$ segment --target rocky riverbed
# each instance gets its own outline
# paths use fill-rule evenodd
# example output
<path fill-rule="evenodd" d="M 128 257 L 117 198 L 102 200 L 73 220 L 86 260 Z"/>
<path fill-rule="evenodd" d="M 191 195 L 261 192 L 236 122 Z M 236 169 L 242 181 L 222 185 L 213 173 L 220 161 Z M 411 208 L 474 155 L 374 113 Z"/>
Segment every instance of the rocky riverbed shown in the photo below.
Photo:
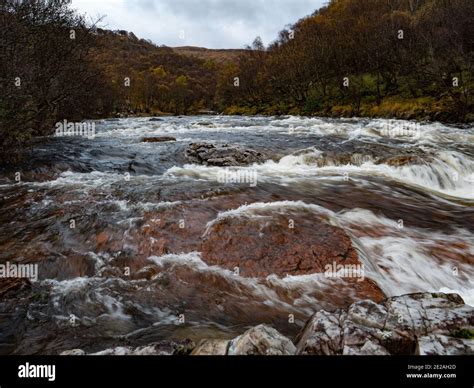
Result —
<path fill-rule="evenodd" d="M 179 354 L 202 355 L 383 355 L 447 355 L 474 354 L 474 341 L 472 337 L 472 329 L 474 325 L 474 308 L 465 305 L 461 298 L 455 294 L 442 294 L 418 293 L 389 298 L 378 304 L 367 299 L 353 304 L 346 309 L 331 313 L 321 309 L 311 317 L 294 341 L 284 336 L 270 326 L 264 324 L 253 327 L 233 339 L 202 339 L 197 345 L 190 340 L 155 343 L 136 348 L 120 346 L 91 354 L 124 355 L 174 355 Z M 82 349 L 74 349 L 63 352 L 64 355 L 86 355 Z"/>
<path fill-rule="evenodd" d="M 54 137 L 41 139 L 21 166 L 0 170 L 0 265 L 33 265 L 39 271 L 37 280 L 3 276 L 0 281 L 0 354 L 457 354 L 472 353 L 474 253 L 474 128 L 404 121 L 290 117 L 261 117 L 204 116 L 156 119 L 136 118 L 97 121 L 95 137 Z"/>

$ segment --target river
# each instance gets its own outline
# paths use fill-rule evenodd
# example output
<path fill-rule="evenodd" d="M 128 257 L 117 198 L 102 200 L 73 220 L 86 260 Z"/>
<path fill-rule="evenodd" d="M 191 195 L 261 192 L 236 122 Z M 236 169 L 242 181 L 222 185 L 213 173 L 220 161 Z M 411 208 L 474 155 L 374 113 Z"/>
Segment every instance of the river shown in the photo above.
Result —
<path fill-rule="evenodd" d="M 6 294 L 0 301 L 0 354 L 55 354 L 75 348 L 97 351 L 120 344 L 140 345 L 173 338 L 231 338 L 254 324 L 269 323 L 286 335 L 295 335 L 310 315 L 322 307 L 331 311 L 373 294 L 365 288 L 317 273 L 282 276 L 241 276 L 231 269 L 207 264 L 202 259 L 202 240 L 217 221 L 227 218 L 261 219 L 275 213 L 284 219 L 323 217 L 349 235 L 367 276 L 386 297 L 421 291 L 459 293 L 467 303 L 474 306 L 474 127 L 375 119 L 328 119 L 288 116 L 280 117 L 192 116 L 180 117 L 111 119 L 95 121 L 95 137 L 51 137 L 42 139 L 22 166 L 0 172 L 0 263 L 37 263 L 39 277 L 27 291 Z M 183 154 L 188 144 L 199 142 L 233 145 L 256 150 L 267 156 L 265 162 L 244 167 L 224 167 L 190 164 Z M 239 248 L 239 234 L 234 234 L 231 246 L 219 250 L 222 257 L 252 254 L 244 242 Z M 141 142 L 147 136 L 173 136 L 177 141 L 158 143 Z M 222 176 L 236 178 L 224 182 Z"/>

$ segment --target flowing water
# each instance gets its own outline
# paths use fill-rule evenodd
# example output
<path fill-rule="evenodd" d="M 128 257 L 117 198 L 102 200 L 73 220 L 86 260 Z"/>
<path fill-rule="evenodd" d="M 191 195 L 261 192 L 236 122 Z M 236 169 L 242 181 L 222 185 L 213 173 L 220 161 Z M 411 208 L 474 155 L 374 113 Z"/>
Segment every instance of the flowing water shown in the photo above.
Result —
<path fill-rule="evenodd" d="M 271 275 L 265 278 L 243 277 L 229 270 L 207 265 L 201 258 L 200 239 L 217 220 L 227 217 L 262 217 L 262 212 L 283 214 L 322 214 L 350 236 L 369 277 L 379 286 L 385 296 L 421 291 L 458 292 L 468 304 L 474 304 L 474 127 L 448 127 L 438 123 L 419 124 L 412 122 L 362 119 L 329 119 L 294 117 L 258 117 L 200 116 L 196 117 L 167 117 L 155 122 L 143 117 L 97 121 L 95 137 L 54 137 L 42 139 L 21 167 L 0 171 L 0 263 L 38 263 L 39 278 L 29 288 L 4 294 L 0 300 L 0 352 L 22 354 L 55 353 L 74 348 L 96 351 L 120 344 L 142 345 L 159 340 L 175 338 L 233 337 L 252 325 L 268 322 L 288 336 L 295 335 L 310 315 L 321 308 L 333 310 L 366 296 L 342 280 L 327 279 L 322 273 L 282 277 Z M 245 167 L 219 167 L 188 164 L 183 152 L 191 142 L 237 145 L 266 153 L 268 161 Z M 221 182 L 222 170 L 254 177 L 254 182 Z M 174 136 L 177 142 L 147 143 L 141 141 L 144 136 Z"/>

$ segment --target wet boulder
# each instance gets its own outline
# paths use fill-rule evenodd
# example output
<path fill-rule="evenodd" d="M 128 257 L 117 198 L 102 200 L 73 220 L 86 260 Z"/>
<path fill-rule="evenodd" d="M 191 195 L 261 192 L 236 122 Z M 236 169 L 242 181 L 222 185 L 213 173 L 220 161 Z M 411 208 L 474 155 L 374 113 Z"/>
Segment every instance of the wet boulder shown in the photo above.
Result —
<path fill-rule="evenodd" d="M 238 216 L 221 217 L 209 224 L 201 246 L 202 260 L 211 265 L 217 265 L 230 270 L 238 268 L 240 276 L 251 277 L 264 277 L 273 274 L 283 277 L 287 275 L 299 275 L 325 272 L 327 265 L 339 264 L 352 265 L 360 264 L 356 251 L 352 245 L 350 238 L 343 229 L 329 224 L 327 220 L 315 214 L 302 212 L 284 215 L 276 213 L 270 210 L 262 210 L 252 217 Z"/>
<path fill-rule="evenodd" d="M 341 314 L 339 313 L 332 313 L 322 310 L 315 313 L 307 323 L 300 335 L 298 346 L 298 354 L 334 355 L 340 354 L 343 346 L 343 334 L 339 325 Z"/>
<path fill-rule="evenodd" d="M 200 341 L 194 350 L 192 351 L 191 355 L 226 355 L 229 345 L 230 341 L 222 339 L 206 339 Z"/>
<path fill-rule="evenodd" d="M 296 353 L 296 348 L 290 340 L 282 335 L 276 330 L 271 327 L 262 324 L 248 330 L 241 335 L 235 338 L 230 342 L 227 354 L 230 355 L 292 355 Z"/>
<path fill-rule="evenodd" d="M 439 334 L 432 334 L 419 338 L 418 345 L 417 354 L 422 355 L 453 355 L 474 354 L 474 349 L 473 330 L 468 338 L 460 338 Z"/>
<path fill-rule="evenodd" d="M 380 303 L 367 300 L 354 303 L 349 308 L 333 312 L 319 311 L 311 317 L 297 339 L 297 354 L 335 355 L 339 354 L 354 355 L 378 355 L 451 354 L 474 354 L 474 340 L 468 335 L 460 335 L 459 333 L 471 333 L 474 325 L 474 308 L 465 304 L 457 294 L 446 294 L 416 293 L 389 298 Z"/>
<path fill-rule="evenodd" d="M 184 155 L 188 162 L 196 164 L 215 166 L 245 166 L 257 163 L 262 163 L 269 158 L 261 152 L 255 150 L 234 146 L 230 146 L 226 144 L 218 145 L 207 143 L 191 143 L 186 149 Z"/>
<path fill-rule="evenodd" d="M 219 339 L 205 339 L 200 342 L 192 352 L 191 355 L 294 355 L 296 352 L 296 348 L 292 341 L 275 329 L 265 324 L 260 324 L 249 329 L 242 334 L 231 340 Z"/>

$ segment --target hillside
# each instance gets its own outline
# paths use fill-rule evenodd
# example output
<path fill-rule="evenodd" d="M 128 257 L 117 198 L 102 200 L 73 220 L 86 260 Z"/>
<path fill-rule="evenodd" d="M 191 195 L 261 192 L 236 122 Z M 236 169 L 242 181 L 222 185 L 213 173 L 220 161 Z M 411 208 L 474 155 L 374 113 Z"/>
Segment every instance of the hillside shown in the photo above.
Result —
<path fill-rule="evenodd" d="M 219 63 L 237 62 L 238 58 L 245 50 L 241 49 L 210 49 L 201 47 L 187 46 L 180 47 L 173 47 L 173 51 L 179 54 L 192 57 L 198 58 L 204 60 L 213 60 Z"/>
<path fill-rule="evenodd" d="M 239 59 L 239 68 L 229 72 L 225 88 L 219 91 L 218 100 L 227 113 L 304 114 L 327 116 L 362 116 L 447 121 L 473 121 L 474 53 L 474 9 L 470 0 L 403 0 L 395 1 L 373 0 L 332 0 L 327 6 L 300 20 L 289 28 L 281 31 L 277 40 L 266 49 L 257 39 L 252 50 Z M 239 73 L 240 88 L 235 88 L 230 81 Z"/>
<path fill-rule="evenodd" d="M 100 49 L 96 55 L 113 82 L 114 96 L 119 98 L 119 103 L 114 103 L 113 110 L 135 113 L 151 113 L 170 112 L 176 114 L 187 114 L 210 109 L 232 114 L 301 114 L 327 116 L 360 116 L 449 121 L 472 121 L 473 47 L 473 9 L 468 0 L 431 0 L 387 2 L 380 0 L 368 0 L 362 3 L 354 0 L 333 0 L 328 5 L 281 31 L 274 43 L 266 48 L 258 37 L 248 49 L 216 50 L 192 46 L 174 47 L 158 46 L 125 31 L 99 31 Z M 129 89 L 120 88 L 120 79 L 130 72 L 135 81 Z"/>
<path fill-rule="evenodd" d="M 213 105 L 218 67 L 217 61 L 211 60 L 212 54 L 205 59 L 206 55 L 188 55 L 189 51 L 182 51 L 164 46 L 158 46 L 150 41 L 137 38 L 133 33 L 125 31 L 112 31 L 97 29 L 96 40 L 97 45 L 94 51 L 95 61 L 103 71 L 109 81 L 111 108 L 114 111 L 137 114 L 173 113 L 178 114 L 208 108 Z M 219 54 L 220 58 L 224 58 L 223 54 Z"/>

